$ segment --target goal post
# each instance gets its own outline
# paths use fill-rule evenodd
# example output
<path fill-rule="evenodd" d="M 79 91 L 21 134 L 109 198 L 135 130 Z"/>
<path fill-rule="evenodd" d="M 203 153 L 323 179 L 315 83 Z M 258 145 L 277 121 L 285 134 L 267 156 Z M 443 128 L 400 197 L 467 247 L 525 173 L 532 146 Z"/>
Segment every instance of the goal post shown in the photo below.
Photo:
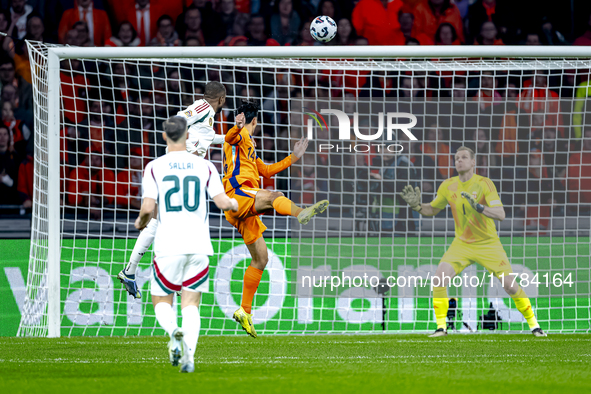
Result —
<path fill-rule="evenodd" d="M 129 170 L 131 158 L 138 155 L 145 161 L 156 156 L 163 146 L 156 133 L 164 118 L 185 108 L 195 97 L 195 89 L 214 79 L 230 87 L 228 108 L 215 126 L 217 131 L 231 127 L 231 114 L 240 98 L 251 97 L 263 103 L 261 141 L 274 141 L 259 152 L 264 161 L 276 161 L 291 150 L 294 140 L 314 130 L 313 140 L 303 160 L 289 174 L 281 173 L 273 185 L 303 205 L 326 196 L 331 202 L 331 209 L 307 228 L 295 229 L 285 217 L 264 215 L 271 263 L 255 302 L 255 320 L 266 334 L 334 332 L 364 332 L 383 329 L 393 332 L 422 332 L 434 327 L 428 291 L 397 291 L 397 298 L 388 298 L 384 312 L 379 292 L 366 285 L 363 291 L 298 290 L 298 282 L 305 272 L 332 275 L 366 265 L 383 277 L 404 272 L 426 278 L 453 238 L 450 210 L 433 219 L 415 217 L 396 201 L 397 172 L 388 184 L 388 160 L 394 160 L 371 145 L 368 151 L 356 151 L 379 124 L 386 130 L 391 108 L 402 125 L 402 114 L 419 108 L 419 141 L 411 148 L 416 172 L 408 181 L 429 183 L 433 188 L 424 194 L 431 197 L 442 180 L 440 158 L 449 164 L 451 152 L 433 152 L 434 164 L 426 164 L 431 154 L 421 148 L 431 128 L 435 127 L 435 145 L 451 147 L 475 143 L 480 129 L 487 135 L 486 170 L 502 196 L 519 195 L 521 199 L 509 198 L 510 219 L 498 228 L 509 256 L 523 272 L 573 275 L 576 290 L 559 294 L 548 290 L 538 303 L 532 299 L 540 320 L 550 332 L 588 332 L 591 328 L 589 313 L 589 219 L 585 210 L 561 214 L 560 208 L 538 198 L 537 204 L 547 209 L 534 228 L 528 223 L 528 206 L 545 190 L 537 188 L 536 171 L 527 173 L 533 149 L 544 149 L 545 130 L 552 128 L 567 151 L 559 151 L 568 159 L 581 152 L 581 143 L 573 138 L 575 114 L 581 114 L 576 97 L 530 96 L 530 102 L 544 102 L 536 111 L 522 107 L 519 100 L 510 103 L 517 122 L 527 122 L 515 126 L 514 144 L 528 148 L 518 153 L 504 151 L 508 138 L 492 140 L 508 130 L 506 114 L 511 80 L 521 93 L 525 81 L 532 79 L 531 89 L 567 91 L 590 79 L 591 49 L 584 47 L 463 46 L 343 47 L 201 47 L 87 48 L 52 46 L 29 42 L 35 106 L 35 192 L 27 293 L 19 331 L 20 336 L 107 335 L 161 335 L 147 300 L 148 257 L 141 261 L 144 298 L 139 302 L 129 297 L 112 279 L 127 261 L 137 233 L 133 228 L 134 208 L 118 202 L 132 197 L 119 193 L 119 174 Z M 215 254 L 212 258 L 212 295 L 204 297 L 202 329 L 208 334 L 239 334 L 227 315 L 240 298 L 241 276 L 235 272 L 249 258 L 240 237 L 216 211 L 210 225 Z M 457 306 L 474 330 L 488 309 L 488 297 L 465 290 Z M 339 124 L 332 110 L 355 112 L 355 129 L 350 132 L 353 151 L 339 151 Z M 508 324 L 503 330 L 526 331 L 507 298 L 492 302 Z M 570 197 L 568 163 L 561 163 L 566 172 L 544 176 L 567 205 Z M 444 112 L 453 102 L 453 89 L 463 90 L 465 114 Z M 544 117 L 541 140 L 534 143 L 526 131 L 534 129 L 532 114 Z M 559 86 L 538 86 L 534 80 L 537 73 L 560 82 Z M 101 155 L 101 170 L 92 175 L 92 155 Z M 209 158 L 221 166 L 220 147 L 212 147 Z M 526 157 L 525 178 L 517 178 L 521 158 Z M 494 84 L 485 91 L 483 72 L 490 73 Z M 388 142 L 385 133 L 379 141 L 404 144 L 399 136 Z M 453 125 L 453 119 L 462 119 L 462 126 Z M 402 90 L 410 91 L 410 98 L 403 98 Z M 574 75 L 575 85 L 564 85 Z M 149 129 L 142 119 L 153 121 Z M 102 201 L 94 209 L 92 199 Z M 457 89 L 455 79 L 465 82 Z M 114 70 L 121 64 L 123 75 Z"/>

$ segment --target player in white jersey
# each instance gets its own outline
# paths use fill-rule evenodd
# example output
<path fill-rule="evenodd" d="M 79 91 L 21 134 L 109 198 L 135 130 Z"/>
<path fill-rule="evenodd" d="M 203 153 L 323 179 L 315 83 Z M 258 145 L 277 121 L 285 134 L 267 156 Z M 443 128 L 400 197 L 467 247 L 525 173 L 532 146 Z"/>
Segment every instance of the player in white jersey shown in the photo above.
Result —
<path fill-rule="evenodd" d="M 174 116 L 163 123 L 164 138 L 167 142 L 168 150 L 167 154 L 151 162 L 146 166 L 143 179 L 143 200 L 139 216 L 135 223 L 136 228 L 143 230 L 151 219 L 154 209 L 158 209 L 158 224 L 154 245 L 155 256 L 151 281 L 151 293 L 156 317 L 159 323 L 171 337 L 168 347 L 170 360 L 174 367 L 181 362 L 181 372 L 194 372 L 194 354 L 200 328 L 199 304 L 202 292 L 207 292 L 209 288 L 209 256 L 213 255 L 213 248 L 210 239 L 206 190 L 217 206 L 223 210 L 238 210 L 238 202 L 226 195 L 218 172 L 212 163 L 200 157 L 186 152 L 185 142 L 187 138 L 187 122 L 183 117 Z M 181 290 L 182 328 L 178 327 L 175 313 L 172 307 L 174 293 Z"/>
<path fill-rule="evenodd" d="M 216 134 L 213 128 L 215 115 L 221 111 L 226 99 L 226 93 L 224 85 L 219 82 L 209 82 L 205 87 L 203 99 L 198 100 L 184 111 L 178 111 L 177 116 L 185 118 L 189 126 L 188 133 L 188 138 L 186 141 L 186 150 L 191 153 L 203 158 L 211 144 L 224 144 L 224 136 Z M 135 275 L 139 262 L 152 243 L 157 230 L 158 222 L 154 217 L 140 234 L 133 249 L 128 265 L 117 276 L 128 292 L 135 298 L 141 298 L 141 292 L 136 283 L 135 279 Z"/>

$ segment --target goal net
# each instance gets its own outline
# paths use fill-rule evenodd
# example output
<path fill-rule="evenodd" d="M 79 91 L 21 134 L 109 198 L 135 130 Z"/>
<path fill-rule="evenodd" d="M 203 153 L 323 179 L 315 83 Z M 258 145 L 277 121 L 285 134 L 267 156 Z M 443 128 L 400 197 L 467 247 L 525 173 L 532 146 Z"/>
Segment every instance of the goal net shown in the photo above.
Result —
<path fill-rule="evenodd" d="M 284 159 L 303 135 L 311 138 L 305 157 L 270 180 L 262 179 L 261 188 L 280 191 L 302 206 L 327 198 L 330 208 L 303 228 L 290 218 L 271 213 L 262 216 L 270 260 L 253 303 L 254 323 L 261 334 L 372 332 L 422 332 L 435 329 L 430 283 L 440 259 L 455 237 L 452 212 L 448 206 L 435 217 L 418 217 L 397 195 L 406 184 L 421 188 L 423 202 L 431 202 L 443 180 L 456 175 L 453 155 L 461 145 L 476 151 L 477 174 L 491 178 L 505 208 L 506 218 L 496 226 L 518 281 L 527 292 L 543 329 L 552 332 L 587 332 L 590 328 L 591 119 L 589 112 L 591 53 L 576 49 L 480 48 L 382 48 L 378 47 L 246 48 L 68 48 L 29 42 L 35 105 L 35 194 L 26 301 L 19 330 L 20 336 L 163 335 L 155 319 L 148 286 L 153 254 L 150 250 L 141 261 L 136 277 L 144 295 L 140 301 L 128 296 L 115 277 L 128 260 L 139 232 L 133 226 L 140 205 L 142 169 L 148 161 L 165 153 L 165 145 L 160 132 L 162 122 L 199 99 L 208 81 L 221 81 L 227 89 L 226 107 L 216 116 L 215 132 L 224 135 L 234 124 L 234 110 L 244 98 L 260 104 L 259 128 L 254 133 L 258 156 L 268 164 Z M 202 295 L 202 333 L 212 335 L 242 333 L 230 316 L 240 303 L 243 274 L 251 259 L 241 238 L 217 208 L 210 204 L 210 230 L 215 253 L 210 260 L 210 292 Z M 481 267 L 473 264 L 464 270 L 462 283 L 448 290 L 454 301 L 447 318 L 451 328 L 460 331 L 528 331 L 527 324 L 498 283 Z M 211 146 L 207 156 L 222 171 L 222 146 Z"/>

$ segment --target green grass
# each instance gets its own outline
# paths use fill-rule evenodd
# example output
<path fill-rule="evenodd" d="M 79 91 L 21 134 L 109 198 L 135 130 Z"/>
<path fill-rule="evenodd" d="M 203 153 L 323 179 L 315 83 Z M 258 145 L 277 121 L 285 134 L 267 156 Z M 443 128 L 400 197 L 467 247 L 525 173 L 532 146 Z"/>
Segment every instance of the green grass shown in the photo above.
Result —
<path fill-rule="evenodd" d="M 434 340 L 418 335 L 263 336 L 255 340 L 245 336 L 221 337 L 201 337 L 196 356 L 196 374 L 182 374 L 168 364 L 165 347 L 167 339 L 163 337 L 68 338 L 42 339 L 0 338 L 0 393 L 75 392 L 83 394 L 120 392 L 146 394 L 151 393 L 255 393 L 262 392 L 287 393 L 293 392 L 318 394 L 327 392 L 352 393 L 410 393 L 457 392 L 485 394 L 490 393 L 552 393 L 591 392 L 591 335 L 552 335 L 548 338 L 535 338 L 529 335 L 451 335 L 446 338 Z"/>

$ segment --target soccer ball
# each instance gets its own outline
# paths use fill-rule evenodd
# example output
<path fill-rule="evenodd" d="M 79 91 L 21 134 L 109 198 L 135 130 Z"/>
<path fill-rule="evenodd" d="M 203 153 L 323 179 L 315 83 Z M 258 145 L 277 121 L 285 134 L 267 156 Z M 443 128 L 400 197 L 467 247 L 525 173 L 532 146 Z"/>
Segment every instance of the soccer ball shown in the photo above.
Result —
<path fill-rule="evenodd" d="M 335 36 L 337 32 L 337 26 L 334 20 L 327 16 L 318 16 L 311 22 L 310 27 L 310 33 L 313 38 L 317 41 L 321 42 L 326 43 L 332 40 Z"/>

